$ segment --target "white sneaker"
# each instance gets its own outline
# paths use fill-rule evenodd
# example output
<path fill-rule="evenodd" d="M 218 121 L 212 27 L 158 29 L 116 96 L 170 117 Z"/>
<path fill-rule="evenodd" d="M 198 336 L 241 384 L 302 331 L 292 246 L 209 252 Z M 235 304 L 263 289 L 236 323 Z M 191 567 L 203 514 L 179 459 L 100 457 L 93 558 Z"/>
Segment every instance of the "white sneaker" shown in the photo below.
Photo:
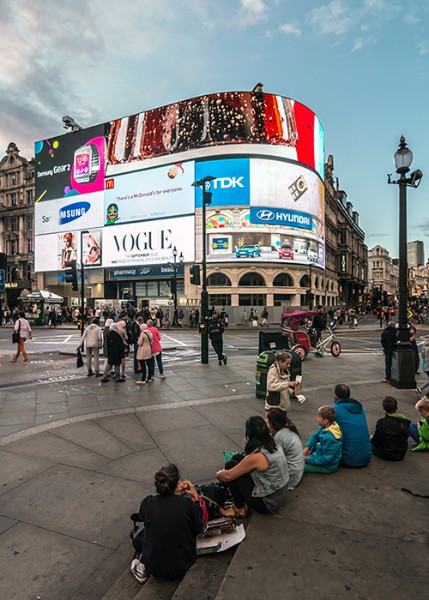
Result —
<path fill-rule="evenodd" d="M 306 397 L 304 395 L 300 394 L 296 396 L 297 400 L 302 404 L 306 401 Z"/>
<path fill-rule="evenodd" d="M 133 575 L 137 580 L 140 584 L 144 584 L 148 579 L 150 575 L 146 572 L 144 564 L 139 561 L 139 559 L 133 559 L 131 563 L 130 570 Z"/>

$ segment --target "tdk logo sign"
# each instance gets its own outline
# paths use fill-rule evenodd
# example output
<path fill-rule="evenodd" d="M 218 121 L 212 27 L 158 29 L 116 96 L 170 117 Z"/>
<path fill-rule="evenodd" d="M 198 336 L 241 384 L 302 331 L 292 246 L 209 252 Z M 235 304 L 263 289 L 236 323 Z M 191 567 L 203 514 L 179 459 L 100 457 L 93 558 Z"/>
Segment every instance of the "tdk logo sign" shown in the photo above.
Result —
<path fill-rule="evenodd" d="M 267 221 L 267 222 L 271 221 L 275 219 L 275 213 L 269 210 L 259 210 L 256 214 L 257 218 L 262 221 Z"/>
<path fill-rule="evenodd" d="M 243 179 L 245 178 L 242 176 L 238 177 L 220 177 L 215 180 L 211 183 L 214 189 L 242 188 L 244 188 Z"/>
<path fill-rule="evenodd" d="M 69 223 L 85 215 L 90 209 L 91 205 L 87 202 L 77 202 L 64 207 L 60 209 L 59 214 L 59 224 L 61 225 Z"/>
<path fill-rule="evenodd" d="M 264 209 L 260 207 L 250 207 L 250 219 L 251 223 L 261 224 L 280 225 L 302 229 L 312 230 L 313 226 L 313 219 L 311 214 L 292 210 L 278 209 Z"/>

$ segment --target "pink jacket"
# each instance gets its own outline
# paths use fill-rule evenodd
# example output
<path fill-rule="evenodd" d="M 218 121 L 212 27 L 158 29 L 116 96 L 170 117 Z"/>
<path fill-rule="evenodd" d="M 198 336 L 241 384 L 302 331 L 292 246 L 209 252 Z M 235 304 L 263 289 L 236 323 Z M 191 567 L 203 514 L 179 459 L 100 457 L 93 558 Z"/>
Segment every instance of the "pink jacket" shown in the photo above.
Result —
<path fill-rule="evenodd" d="M 153 339 L 151 346 L 151 349 L 152 355 L 163 352 L 162 351 L 162 347 L 160 342 L 161 338 L 160 332 L 157 328 L 153 326 L 148 328 L 151 333 L 152 333 Z"/>

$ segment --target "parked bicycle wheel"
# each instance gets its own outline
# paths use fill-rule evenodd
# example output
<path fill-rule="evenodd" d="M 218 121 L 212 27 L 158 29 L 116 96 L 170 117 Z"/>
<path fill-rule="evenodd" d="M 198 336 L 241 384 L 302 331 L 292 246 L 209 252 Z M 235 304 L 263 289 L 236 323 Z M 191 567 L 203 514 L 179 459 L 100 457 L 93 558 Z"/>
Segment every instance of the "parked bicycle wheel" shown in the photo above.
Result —
<path fill-rule="evenodd" d="M 293 345 L 292 350 L 297 354 L 298 354 L 302 362 L 306 359 L 308 353 L 307 352 L 306 348 L 302 345 L 299 344 L 294 346 Z"/>
<path fill-rule="evenodd" d="M 335 341 L 331 344 L 330 350 L 333 357 L 337 357 L 340 355 L 341 351 L 341 346 L 339 342 Z"/>

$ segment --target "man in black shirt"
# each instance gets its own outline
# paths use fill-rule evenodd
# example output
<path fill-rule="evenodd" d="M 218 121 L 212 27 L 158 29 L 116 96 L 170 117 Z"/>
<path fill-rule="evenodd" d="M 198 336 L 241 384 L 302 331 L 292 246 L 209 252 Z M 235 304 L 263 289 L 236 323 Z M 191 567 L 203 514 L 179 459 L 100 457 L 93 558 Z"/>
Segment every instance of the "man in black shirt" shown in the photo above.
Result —
<path fill-rule="evenodd" d="M 381 344 L 383 348 L 385 356 L 385 377 L 380 381 L 383 383 L 389 383 L 391 376 L 391 372 L 393 353 L 397 340 L 396 324 L 391 320 L 383 331 L 381 335 Z"/>
<path fill-rule="evenodd" d="M 208 333 L 213 347 L 218 357 L 218 362 L 219 366 L 227 364 L 227 357 L 223 353 L 223 340 L 224 326 L 219 320 L 217 313 L 213 313 L 212 317 L 208 325 Z"/>

